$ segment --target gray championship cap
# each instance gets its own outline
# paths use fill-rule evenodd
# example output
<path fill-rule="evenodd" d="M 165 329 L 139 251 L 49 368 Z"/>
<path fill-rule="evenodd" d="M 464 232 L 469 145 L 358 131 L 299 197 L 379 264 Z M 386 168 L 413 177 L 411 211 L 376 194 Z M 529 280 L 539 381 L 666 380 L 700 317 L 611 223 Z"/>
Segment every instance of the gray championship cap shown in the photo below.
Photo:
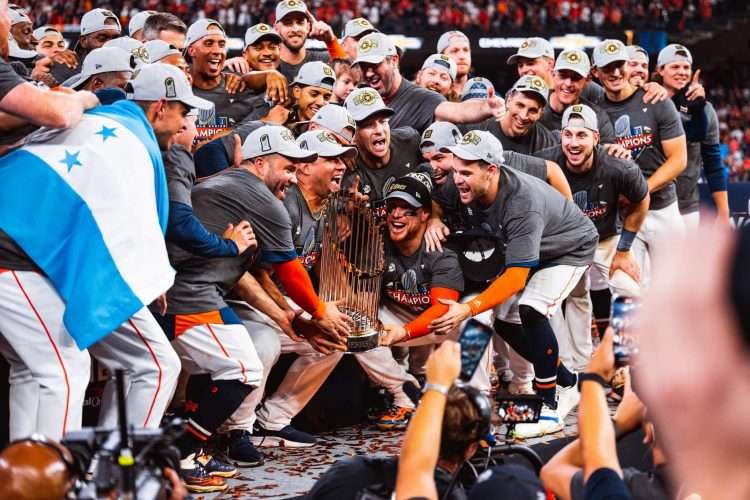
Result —
<path fill-rule="evenodd" d="M 462 135 L 459 129 L 453 124 L 449 122 L 437 121 L 429 126 L 422 134 L 420 142 L 420 149 L 422 153 L 439 151 L 445 148 L 455 146 Z"/>
<path fill-rule="evenodd" d="M 277 4 L 275 11 L 275 21 L 278 22 L 282 20 L 286 16 L 293 13 L 298 12 L 303 14 L 311 20 L 311 15 L 308 10 L 306 4 L 301 0 L 283 0 Z"/>
<path fill-rule="evenodd" d="M 8 12 L 11 22 L 11 26 L 21 23 L 26 22 L 32 25 L 32 21 L 26 12 L 19 8 L 8 8 Z"/>
<path fill-rule="evenodd" d="M 628 52 L 625 46 L 621 41 L 613 39 L 606 39 L 595 47 L 593 53 L 593 66 L 601 68 L 615 62 L 625 62 L 629 60 Z"/>
<path fill-rule="evenodd" d="M 385 201 L 397 199 L 404 201 L 414 208 L 419 208 L 431 205 L 432 200 L 431 193 L 433 186 L 429 175 L 421 172 L 412 172 L 394 180 L 388 187 L 385 197 Z"/>
<path fill-rule="evenodd" d="M 319 109 L 315 114 L 310 121 L 341 136 L 349 142 L 353 141 L 356 131 L 356 122 L 350 113 L 342 106 L 329 103 Z"/>
<path fill-rule="evenodd" d="M 370 33 L 379 31 L 366 19 L 361 17 L 350 20 L 346 23 L 343 32 L 342 39 L 349 37 L 357 39 Z"/>
<path fill-rule="evenodd" d="M 112 47 L 119 48 L 127 52 L 133 56 L 133 62 L 136 68 L 138 68 L 144 64 L 148 64 L 151 62 L 150 55 L 142 42 L 130 37 L 120 37 L 107 41 L 102 47 Z"/>
<path fill-rule="evenodd" d="M 693 60 L 691 53 L 685 46 L 677 44 L 670 44 L 662 49 L 658 54 L 657 65 L 659 67 L 675 62 L 689 62 L 692 66 Z"/>
<path fill-rule="evenodd" d="M 301 149 L 295 141 L 292 132 L 285 127 L 277 125 L 264 125 L 255 130 L 248 135 L 241 147 L 242 160 L 250 159 L 273 154 L 278 154 L 291 159 L 308 162 L 314 161 L 317 157 L 317 153 L 307 150 Z"/>
<path fill-rule="evenodd" d="M 370 117 L 375 114 L 380 114 L 390 116 L 395 112 L 390 108 L 386 106 L 382 98 L 376 90 L 368 87 L 354 89 L 345 100 L 345 109 L 349 112 L 356 122 L 360 122 Z"/>
<path fill-rule="evenodd" d="M 650 58 L 648 52 L 642 47 L 638 45 L 630 45 L 626 47 L 629 60 L 633 60 L 640 59 L 646 61 L 644 62 L 649 62 Z"/>
<path fill-rule="evenodd" d="M 494 86 L 490 80 L 482 77 L 475 77 L 468 80 L 464 85 L 461 92 L 461 101 L 465 101 L 471 99 L 487 99 L 491 90 L 494 91 Z"/>
<path fill-rule="evenodd" d="M 219 34 L 226 38 L 225 30 L 219 22 L 211 19 L 201 19 L 191 24 L 187 31 L 185 46 L 186 48 L 206 36 Z M 217 32 L 214 30 L 209 30 L 213 26 L 217 26 L 221 32 Z"/>
<path fill-rule="evenodd" d="M 143 66 L 137 73 L 130 83 L 132 89 L 128 95 L 129 99 L 137 101 L 154 101 L 163 100 L 180 102 L 191 108 L 197 108 L 201 110 L 213 109 L 214 105 L 212 102 L 194 95 L 191 86 L 182 70 L 174 66 L 161 63 L 156 63 Z"/>
<path fill-rule="evenodd" d="M 118 17 L 112 12 L 108 10 L 100 8 L 96 8 L 87 12 L 82 16 L 80 24 L 80 35 L 83 36 L 102 31 L 116 31 L 121 34 L 122 28 Z M 115 21 L 114 25 L 105 23 L 110 19 Z"/>
<path fill-rule="evenodd" d="M 53 27 L 49 26 L 42 26 L 35 29 L 33 33 L 34 38 L 38 41 L 47 36 L 51 34 L 55 34 L 59 36 L 64 38 L 61 32 L 57 29 Z"/>
<path fill-rule="evenodd" d="M 424 62 L 421 69 L 434 68 L 447 72 L 451 79 L 451 80 L 455 80 L 457 73 L 457 66 L 451 58 L 442 54 L 431 54 Z"/>
<path fill-rule="evenodd" d="M 128 32 L 130 36 L 131 36 L 138 31 L 143 29 L 146 21 L 151 15 L 158 13 L 157 11 L 149 10 L 143 10 L 134 15 L 130 20 L 128 26 Z"/>
<path fill-rule="evenodd" d="M 503 150 L 502 143 L 491 133 L 487 131 L 473 130 L 463 135 L 455 146 L 446 147 L 442 149 L 452 153 L 459 158 L 468 161 L 481 161 L 499 166 L 504 164 Z"/>
<path fill-rule="evenodd" d="M 66 80 L 62 85 L 69 88 L 78 89 L 91 77 L 98 74 L 114 72 L 121 72 L 126 71 L 132 73 L 134 69 L 131 60 L 131 54 L 127 51 L 118 47 L 100 47 L 87 54 L 83 61 L 81 68 L 81 72 Z"/>
<path fill-rule="evenodd" d="M 145 43 L 144 48 L 148 54 L 151 63 L 155 63 L 160 61 L 166 57 L 176 54 L 181 54 L 182 52 L 175 47 L 164 41 L 159 39 L 160 40 L 152 40 Z"/>
<path fill-rule="evenodd" d="M 462 32 L 457 30 L 453 30 L 443 33 L 439 38 L 437 44 L 436 49 L 438 53 L 442 53 L 445 49 L 449 47 L 454 39 L 458 39 L 466 42 L 470 44 L 469 38 Z"/>
<path fill-rule="evenodd" d="M 511 65 L 517 63 L 518 58 L 523 57 L 529 59 L 535 59 L 541 57 L 546 57 L 554 59 L 554 49 L 551 43 L 546 39 L 538 37 L 532 37 L 524 40 L 517 50 L 517 52 L 509 57 L 506 62 Z"/>
<path fill-rule="evenodd" d="M 260 40 L 264 39 L 269 39 L 277 43 L 282 43 L 282 38 L 270 25 L 263 23 L 258 23 L 248 28 L 245 33 L 244 38 L 244 48 L 254 44 Z"/>
<path fill-rule="evenodd" d="M 556 61 L 554 68 L 555 71 L 565 70 L 569 70 L 574 72 L 585 78 L 589 76 L 591 67 L 590 61 L 588 56 L 584 51 L 577 49 L 569 49 L 560 53 Z"/>
<path fill-rule="evenodd" d="M 569 127 L 570 120 L 575 119 L 581 119 L 585 128 L 593 131 L 598 132 L 598 120 L 596 114 L 592 108 L 583 104 L 575 104 L 577 105 L 572 105 L 566 108 L 563 114 L 561 122 L 561 126 L 563 129 Z"/>
<path fill-rule="evenodd" d="M 327 89 L 332 91 L 336 82 L 335 74 L 332 68 L 322 61 L 312 61 L 306 63 L 301 66 L 291 85 L 297 85 L 312 86 Z"/>
<path fill-rule="evenodd" d="M 367 35 L 360 39 L 357 48 L 357 57 L 352 65 L 363 63 L 376 64 L 382 63 L 388 56 L 398 55 L 395 44 L 389 36 L 379 32 L 375 32 Z"/>
<path fill-rule="evenodd" d="M 302 149 L 311 152 L 316 153 L 318 157 L 329 158 L 344 158 L 351 159 L 357 157 L 357 149 L 352 146 L 342 146 L 331 132 L 324 130 L 316 130 L 312 131 L 308 131 L 300 135 L 297 139 L 297 145 Z"/>
<path fill-rule="evenodd" d="M 526 93 L 534 93 L 542 97 L 545 102 L 548 100 L 549 94 L 549 88 L 543 79 L 534 75 L 525 75 L 518 79 L 511 89 L 512 93 L 518 91 Z"/>

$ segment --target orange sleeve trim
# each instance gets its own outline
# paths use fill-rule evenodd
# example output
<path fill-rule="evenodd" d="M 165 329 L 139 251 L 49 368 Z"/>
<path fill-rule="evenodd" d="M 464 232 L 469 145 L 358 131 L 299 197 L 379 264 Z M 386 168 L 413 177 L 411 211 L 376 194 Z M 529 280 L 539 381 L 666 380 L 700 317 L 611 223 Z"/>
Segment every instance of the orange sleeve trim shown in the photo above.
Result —
<path fill-rule="evenodd" d="M 331 59 L 331 60 L 340 59 L 347 59 L 347 54 L 335 36 L 331 41 L 327 43 L 327 50 Z"/>
<path fill-rule="evenodd" d="M 313 283 L 304 267 L 298 259 L 294 259 L 286 262 L 272 264 L 274 270 L 285 290 L 291 299 L 304 310 L 312 315 L 316 319 L 324 315 L 325 311 L 325 304 L 319 297 L 314 289 Z"/>
<path fill-rule="evenodd" d="M 429 328 L 430 323 L 441 316 L 448 310 L 448 306 L 440 303 L 438 299 L 458 300 L 459 296 L 459 292 L 450 288 L 433 287 L 430 292 L 431 306 L 417 317 L 405 326 L 407 333 L 407 339 L 418 338 L 426 335 L 430 333 Z"/>
<path fill-rule="evenodd" d="M 472 313 L 475 316 L 502 303 L 516 293 L 524 288 L 527 279 L 529 274 L 529 268 L 523 267 L 509 267 L 497 278 L 496 278 L 488 288 L 468 303 Z"/>

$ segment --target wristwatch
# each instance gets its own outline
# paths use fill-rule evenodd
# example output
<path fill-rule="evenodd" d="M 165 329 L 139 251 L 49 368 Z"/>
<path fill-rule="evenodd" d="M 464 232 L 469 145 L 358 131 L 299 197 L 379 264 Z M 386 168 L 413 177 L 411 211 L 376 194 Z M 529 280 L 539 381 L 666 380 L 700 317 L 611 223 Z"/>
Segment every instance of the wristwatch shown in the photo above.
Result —
<path fill-rule="evenodd" d="M 435 391 L 447 397 L 450 388 L 443 385 L 427 382 L 422 390 L 423 394 L 430 390 Z"/>
<path fill-rule="evenodd" d="M 579 373 L 578 378 L 578 389 L 580 393 L 582 382 L 588 380 L 596 382 L 604 388 L 607 388 L 607 383 L 603 377 L 595 373 Z"/>

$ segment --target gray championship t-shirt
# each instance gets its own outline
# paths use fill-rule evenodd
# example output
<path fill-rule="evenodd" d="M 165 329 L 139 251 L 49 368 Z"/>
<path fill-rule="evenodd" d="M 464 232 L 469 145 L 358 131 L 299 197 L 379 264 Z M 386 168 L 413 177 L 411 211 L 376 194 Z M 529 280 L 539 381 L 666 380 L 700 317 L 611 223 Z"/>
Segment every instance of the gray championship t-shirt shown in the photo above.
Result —
<path fill-rule="evenodd" d="M 299 188 L 295 185 L 288 188 L 283 203 L 289 215 L 291 222 L 292 237 L 296 253 L 301 262 L 312 278 L 314 278 L 313 268 L 320 259 L 325 224 L 324 211 L 322 210 L 318 213 L 312 213 L 307 202 Z"/>
<path fill-rule="evenodd" d="M 259 119 L 268 113 L 268 108 L 264 94 L 249 90 L 233 94 L 228 93 L 225 87 L 225 80 L 222 75 L 221 82 L 211 90 L 203 90 L 193 86 L 194 94 L 214 103 L 214 110 L 201 111 L 197 123 L 198 135 L 196 142 L 207 140 L 218 134 L 227 132 L 244 120 Z"/>
<path fill-rule="evenodd" d="M 376 203 L 382 200 L 387 189 L 394 180 L 415 170 L 422 161 L 419 146 L 420 136 L 413 128 L 406 127 L 397 129 L 391 128 L 390 151 L 391 156 L 389 163 L 381 168 L 372 169 L 366 166 L 362 159 L 362 154 L 358 157 L 354 173 L 348 171 L 345 178 L 344 186 L 350 186 L 356 174 L 360 177 L 359 191 L 368 196 L 372 202 Z"/>
<path fill-rule="evenodd" d="M 703 142 L 688 142 L 687 149 L 688 156 L 686 169 L 680 174 L 676 180 L 676 188 L 680 212 L 684 214 L 692 213 L 699 210 L 700 200 L 699 196 L 698 183 L 703 165 L 701 150 L 702 145 L 715 145 L 719 144 L 719 127 L 717 114 L 710 102 L 706 102 L 704 109 L 706 114 L 707 128 Z M 689 115 L 680 113 L 683 124 L 690 119 Z"/>
<path fill-rule="evenodd" d="M 308 62 L 315 61 L 322 61 L 327 63 L 331 60 L 327 50 L 314 50 L 306 47 L 305 52 L 305 56 L 299 64 L 294 64 L 294 65 L 281 61 L 277 70 L 286 77 L 289 84 L 291 84 L 297 75 L 301 66 Z"/>
<path fill-rule="evenodd" d="M 434 91 L 420 87 L 414 83 L 404 78 L 395 95 L 385 103 L 395 112 L 390 119 L 391 128 L 408 127 L 416 129 L 420 134 L 434 122 L 435 109 L 446 100 L 443 96 Z"/>
<path fill-rule="evenodd" d="M 192 188 L 195 183 L 195 167 L 191 153 L 180 144 L 173 144 L 167 152 L 163 154 L 164 165 L 168 183 L 169 201 L 192 206 L 191 195 Z"/>
<path fill-rule="evenodd" d="M 15 72 L 10 64 L 0 59 L 0 103 L 10 91 L 19 85 L 25 83 L 25 80 Z"/>
<path fill-rule="evenodd" d="M 585 99 L 581 98 L 579 102 L 592 108 L 596 114 L 597 118 L 600 137 L 600 143 L 605 144 L 610 144 L 615 143 L 615 138 L 614 128 L 608 114 L 599 106 Z M 543 115 L 540 121 L 549 131 L 560 131 L 562 127 L 561 124 L 563 112 L 558 112 L 551 108 L 549 101 L 545 106 Z"/>
<path fill-rule="evenodd" d="M 446 248 L 441 251 L 427 251 L 423 241 L 418 251 L 409 256 L 403 255 L 386 237 L 385 254 L 385 272 L 383 276 L 383 302 L 392 307 L 398 307 L 417 315 L 430 307 L 431 303 L 430 295 L 432 287 L 447 288 L 462 292 L 464 287 L 463 277 L 456 254 L 451 250 Z"/>
<path fill-rule="evenodd" d="M 618 234 L 618 200 L 620 195 L 624 196 L 632 203 L 639 203 L 648 194 L 648 185 L 637 164 L 630 160 L 621 160 L 609 155 L 601 145 L 595 150 L 594 165 L 588 172 L 581 174 L 574 173 L 565 167 L 565 157 L 560 146 L 537 153 L 542 157 L 560 164 L 572 191 L 574 202 L 595 225 L 599 235 L 599 240 L 602 241 Z"/>
<path fill-rule="evenodd" d="M 662 147 L 662 141 L 685 135 L 679 114 L 673 102 L 669 99 L 657 103 L 647 104 L 643 102 L 644 91 L 638 88 L 633 95 L 623 101 L 615 102 L 605 98 L 601 105 L 609 115 L 614 125 L 617 143 L 631 151 L 631 154 L 647 179 L 667 160 Z M 663 188 L 651 194 L 650 209 L 655 210 L 667 207 L 677 200 L 675 183 L 673 182 Z"/>
<path fill-rule="evenodd" d="M 603 87 L 597 83 L 590 80 L 585 86 L 581 94 L 581 97 L 586 100 L 595 104 L 600 104 L 606 98 L 606 93 Z"/>
<path fill-rule="evenodd" d="M 598 233 L 593 223 L 571 202 L 542 180 L 505 167 L 500 167 L 499 192 L 494 202 L 485 208 L 475 202 L 462 208 L 467 219 L 495 234 L 505 245 L 505 267 L 526 267 L 533 268 L 557 265 L 586 266 L 592 262 L 598 241 Z"/>
<path fill-rule="evenodd" d="M 226 170 L 197 185 L 192 192 L 193 212 L 207 230 L 216 234 L 223 234 L 228 224 L 236 224 L 242 220 L 250 222 L 258 242 L 258 250 L 247 251 L 236 257 L 208 259 L 196 256 L 173 244 L 168 244 L 170 260 L 177 273 L 173 287 L 168 292 L 169 313 L 186 314 L 217 310 L 225 306 L 224 297 L 258 257 L 268 263 L 289 261 L 297 257 L 292 240 L 291 222 L 282 202 L 273 195 L 260 178 L 241 168 Z"/>

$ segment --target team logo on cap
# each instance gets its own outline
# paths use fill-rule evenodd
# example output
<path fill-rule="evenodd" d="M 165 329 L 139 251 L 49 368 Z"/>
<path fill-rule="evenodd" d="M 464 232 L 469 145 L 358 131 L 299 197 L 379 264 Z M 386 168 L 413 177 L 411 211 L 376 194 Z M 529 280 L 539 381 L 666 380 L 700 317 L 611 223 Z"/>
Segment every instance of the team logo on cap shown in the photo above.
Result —
<path fill-rule="evenodd" d="M 323 68 L 322 69 L 325 76 L 332 77 L 334 76 L 332 69 L 328 66 L 323 66 Z"/>
<path fill-rule="evenodd" d="M 287 0 L 285 4 L 289 7 L 296 7 L 301 3 L 296 0 Z"/>
<path fill-rule="evenodd" d="M 472 144 L 476 146 L 481 142 L 481 138 L 475 131 L 470 131 L 464 135 L 460 140 L 460 144 L 465 145 Z"/>
<path fill-rule="evenodd" d="M 356 123 L 351 115 L 347 115 L 347 117 L 346 117 L 348 125 L 356 129 Z"/>
<path fill-rule="evenodd" d="M 165 90 L 165 96 L 168 98 L 176 98 L 177 96 L 176 86 L 174 78 L 168 77 L 164 80 Z"/>
<path fill-rule="evenodd" d="M 529 84 L 534 90 L 541 91 L 546 90 L 546 85 L 544 81 L 540 78 L 538 77 L 534 77 L 529 80 Z"/>
<path fill-rule="evenodd" d="M 325 142 L 329 142 L 338 145 L 338 142 L 333 135 L 329 132 L 325 131 L 318 134 L 316 136 L 319 141 L 323 143 Z"/>
<path fill-rule="evenodd" d="M 145 64 L 150 64 L 150 55 L 145 47 L 141 46 L 133 49 L 131 52 L 132 56 Z"/>
<path fill-rule="evenodd" d="M 605 48 L 605 52 L 609 54 L 614 54 L 618 52 L 619 50 L 619 45 L 613 42 L 608 44 L 607 44 Z"/>
<path fill-rule="evenodd" d="M 366 90 L 356 95 L 353 101 L 354 105 L 362 105 L 369 106 L 374 104 L 377 100 L 378 95 L 376 91 L 372 90 Z"/>
<path fill-rule="evenodd" d="M 271 29 L 269 25 L 265 24 L 258 24 L 255 28 L 256 31 L 263 32 L 267 32 Z"/>
<path fill-rule="evenodd" d="M 683 51 L 687 52 L 688 50 L 687 48 L 681 45 L 677 44 L 674 45 L 674 50 L 677 51 Z"/>
<path fill-rule="evenodd" d="M 416 172 L 412 172 L 405 175 L 405 177 L 417 180 L 419 182 L 426 188 L 431 191 L 433 186 L 431 180 L 429 176 L 423 173 Z M 421 198 L 418 192 L 417 196 Z"/>
<path fill-rule="evenodd" d="M 367 28 L 372 27 L 371 23 L 367 20 L 363 18 L 359 18 L 355 20 L 355 24 L 356 24 L 362 27 L 366 27 Z"/>
<path fill-rule="evenodd" d="M 429 129 L 425 130 L 422 136 L 422 139 L 425 140 L 430 139 L 432 135 L 432 129 Z"/>
<path fill-rule="evenodd" d="M 583 111 L 583 107 L 580 105 L 574 105 L 573 107 L 572 105 L 571 113 L 582 113 Z"/>
<path fill-rule="evenodd" d="M 367 52 L 371 51 L 373 49 L 378 47 L 378 42 L 375 40 L 371 38 L 366 38 L 361 41 L 359 48 L 359 50 L 366 53 Z"/>
<path fill-rule="evenodd" d="M 117 18 L 114 13 L 110 11 L 105 9 L 102 9 L 101 8 L 100 13 L 106 17 L 110 17 Z"/>
<path fill-rule="evenodd" d="M 535 44 L 536 43 L 532 40 L 524 40 L 520 47 L 522 49 L 527 49 L 525 48 L 533 47 Z"/>
<path fill-rule="evenodd" d="M 577 52 L 572 51 L 566 53 L 566 59 L 568 62 L 572 64 L 576 64 L 580 62 L 582 58 L 581 57 Z"/>
<path fill-rule="evenodd" d="M 293 142 L 294 140 L 292 133 L 287 129 L 283 128 L 280 132 L 279 134 L 281 138 L 285 141 L 289 142 Z"/>

